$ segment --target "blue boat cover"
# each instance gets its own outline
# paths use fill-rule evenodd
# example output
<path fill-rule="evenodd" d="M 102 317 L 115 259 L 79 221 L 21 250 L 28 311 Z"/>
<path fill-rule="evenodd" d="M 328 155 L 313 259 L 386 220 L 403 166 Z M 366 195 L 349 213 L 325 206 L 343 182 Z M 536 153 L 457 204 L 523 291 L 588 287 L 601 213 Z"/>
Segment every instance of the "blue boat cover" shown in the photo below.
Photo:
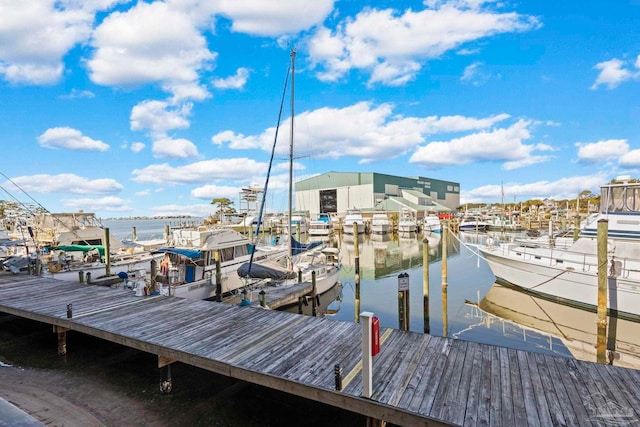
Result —
<path fill-rule="evenodd" d="M 175 254 L 193 259 L 197 259 L 201 258 L 201 251 L 196 249 L 176 248 L 162 247 L 152 252 L 153 254 L 162 253 L 168 253 Z"/>
<path fill-rule="evenodd" d="M 292 236 L 291 235 L 292 251 L 292 255 L 297 255 L 314 248 L 319 246 L 323 244 L 322 243 L 321 241 L 312 242 L 308 244 L 304 244 L 300 242 L 299 242 Z"/>

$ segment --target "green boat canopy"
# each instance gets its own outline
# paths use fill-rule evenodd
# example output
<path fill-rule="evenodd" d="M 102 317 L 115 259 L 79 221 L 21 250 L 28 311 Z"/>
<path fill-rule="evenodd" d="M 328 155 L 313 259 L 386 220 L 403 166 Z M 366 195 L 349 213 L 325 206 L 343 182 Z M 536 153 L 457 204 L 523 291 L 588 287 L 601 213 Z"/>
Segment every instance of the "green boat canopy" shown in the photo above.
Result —
<path fill-rule="evenodd" d="M 100 257 L 103 257 L 105 253 L 105 249 L 103 245 L 64 245 L 58 246 L 48 248 L 51 250 L 61 250 L 67 252 L 81 251 L 85 253 L 92 250 L 97 249 L 99 252 Z"/>

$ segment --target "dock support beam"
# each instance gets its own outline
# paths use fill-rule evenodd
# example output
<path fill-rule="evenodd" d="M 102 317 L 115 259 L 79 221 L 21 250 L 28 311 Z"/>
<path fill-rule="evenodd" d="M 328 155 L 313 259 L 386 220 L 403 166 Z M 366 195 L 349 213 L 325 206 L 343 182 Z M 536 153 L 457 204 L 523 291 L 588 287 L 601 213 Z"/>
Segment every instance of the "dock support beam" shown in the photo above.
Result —
<path fill-rule="evenodd" d="M 163 394 L 167 394 L 171 392 L 172 388 L 171 368 L 171 364 L 175 362 L 175 360 L 162 356 L 158 356 L 158 366 L 160 369 L 160 389 Z"/>
<path fill-rule="evenodd" d="M 53 333 L 57 333 L 58 351 L 58 355 L 63 356 L 67 355 L 66 334 L 66 333 L 69 329 L 62 327 L 53 325 Z"/>

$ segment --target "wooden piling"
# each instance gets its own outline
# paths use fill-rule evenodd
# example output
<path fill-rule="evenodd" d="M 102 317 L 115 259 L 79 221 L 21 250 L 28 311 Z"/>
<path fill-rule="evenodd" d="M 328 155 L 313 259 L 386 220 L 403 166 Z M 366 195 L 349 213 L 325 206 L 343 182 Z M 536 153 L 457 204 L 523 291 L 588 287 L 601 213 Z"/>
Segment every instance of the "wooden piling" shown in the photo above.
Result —
<path fill-rule="evenodd" d="M 156 280 L 157 270 L 158 272 L 157 261 L 153 258 L 150 262 L 150 277 L 151 289 L 155 291 L 157 283 Z M 157 290 L 161 292 L 162 286 L 162 284 L 160 283 Z"/>
<path fill-rule="evenodd" d="M 423 241 L 423 293 L 424 333 L 430 333 L 430 324 L 429 301 L 429 260 L 428 239 L 424 238 Z"/>
<path fill-rule="evenodd" d="M 312 316 L 315 317 L 317 316 L 317 297 L 318 297 L 316 281 L 316 270 L 312 271 Z"/>
<path fill-rule="evenodd" d="M 575 241 L 578 239 L 580 230 L 580 216 L 578 215 L 577 214 L 574 218 L 574 224 L 573 237 L 573 241 Z"/>
<path fill-rule="evenodd" d="M 607 363 L 606 350 L 606 341 L 607 311 L 608 303 L 607 298 L 608 284 L 607 265 L 608 267 L 607 252 L 608 219 L 600 219 L 597 224 L 597 247 L 598 269 L 598 288 L 597 311 L 597 337 L 596 350 L 598 363 Z"/>
<path fill-rule="evenodd" d="M 409 290 L 409 277 L 408 273 L 401 273 L 398 277 L 398 309 L 399 329 L 407 331 L 410 329 Z"/>
<path fill-rule="evenodd" d="M 216 301 L 221 303 L 222 299 L 222 284 L 221 261 L 221 255 L 219 250 L 215 251 L 214 258 L 215 256 L 216 276 L 215 274 L 216 282 Z"/>
<path fill-rule="evenodd" d="M 58 355 L 64 356 L 67 352 L 66 335 L 66 331 L 67 333 L 68 329 L 63 327 L 58 326 L 54 326 L 53 328 L 55 333 L 57 333 Z"/>
<path fill-rule="evenodd" d="M 104 236 L 105 240 L 104 244 L 105 256 L 105 273 L 106 277 L 111 275 L 110 268 L 110 237 L 109 228 L 107 227 L 108 228 L 104 228 Z"/>
<path fill-rule="evenodd" d="M 360 274 L 359 251 L 359 235 L 357 231 L 357 224 L 355 221 L 353 224 L 354 248 L 355 287 L 355 322 L 359 324 L 360 318 Z"/>
<path fill-rule="evenodd" d="M 448 234 L 448 222 L 445 222 L 441 232 L 443 237 L 441 238 L 442 244 L 442 309 L 443 331 L 443 336 L 448 338 L 448 313 L 447 309 L 448 305 L 447 300 L 447 290 L 448 286 L 447 279 L 447 256 Z"/>

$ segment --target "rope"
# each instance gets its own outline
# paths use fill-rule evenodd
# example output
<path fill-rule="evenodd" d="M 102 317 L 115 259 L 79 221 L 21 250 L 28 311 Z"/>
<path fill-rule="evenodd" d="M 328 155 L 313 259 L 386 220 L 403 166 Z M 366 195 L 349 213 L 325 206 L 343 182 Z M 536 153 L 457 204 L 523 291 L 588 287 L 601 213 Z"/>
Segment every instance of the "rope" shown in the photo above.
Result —
<path fill-rule="evenodd" d="M 487 262 L 489 262 L 478 250 L 474 251 L 471 246 L 466 245 L 465 242 L 461 241 L 458 236 L 453 233 L 449 233 L 452 235 L 460 242 L 460 244 L 464 246 L 471 251 L 473 255 L 476 255 L 479 259 L 483 259 Z M 561 271 L 556 275 L 532 287 L 528 288 L 529 289 L 534 289 L 543 285 L 551 281 L 556 279 L 562 275 L 563 274 L 567 273 L 567 270 L 563 270 L 565 271 Z"/>

